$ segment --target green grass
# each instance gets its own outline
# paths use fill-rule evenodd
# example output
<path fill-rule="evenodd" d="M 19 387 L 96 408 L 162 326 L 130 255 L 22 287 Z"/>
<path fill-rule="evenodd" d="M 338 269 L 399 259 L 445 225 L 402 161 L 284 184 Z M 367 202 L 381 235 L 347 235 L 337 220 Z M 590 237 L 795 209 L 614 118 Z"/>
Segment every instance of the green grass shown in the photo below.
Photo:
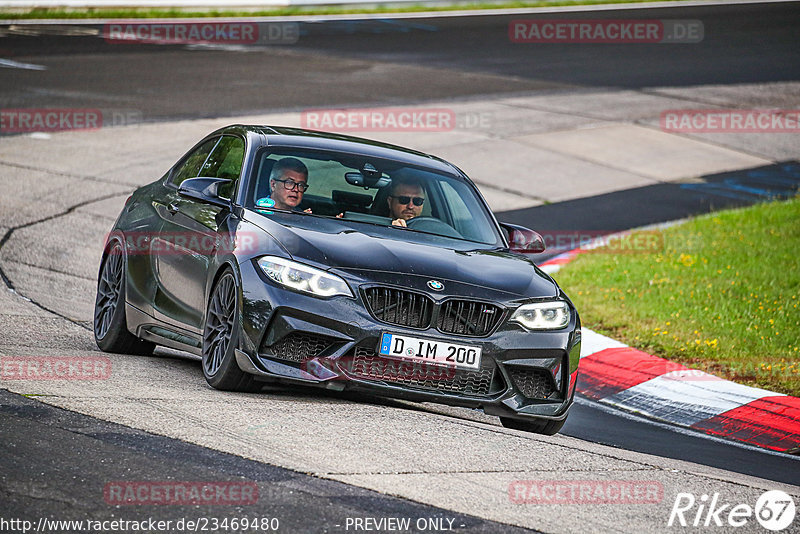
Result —
<path fill-rule="evenodd" d="M 561 6 L 636 3 L 644 3 L 663 0 L 572 0 L 502 1 L 495 2 L 475 1 L 457 2 L 438 5 L 414 4 L 400 4 L 361 6 L 354 5 L 340 6 L 333 5 L 281 7 L 249 10 L 237 9 L 218 9 L 198 10 L 174 8 L 79 8 L 75 9 L 53 8 L 38 8 L 26 9 L 10 8 L 0 9 L 0 19 L 9 20 L 48 19 L 106 19 L 191 18 L 220 17 L 224 18 L 310 15 L 404 13 L 464 10 L 527 8 Z M 678 2 L 683 0 L 667 0 Z"/>
<path fill-rule="evenodd" d="M 741 383 L 800 396 L 800 226 L 800 197 L 786 201 L 768 203 L 742 209 L 717 212 L 659 232 L 658 247 L 639 247 L 651 250 L 634 253 L 611 253 L 606 249 L 580 255 L 556 275 L 559 283 L 574 301 L 584 325 L 649 353 Z"/>

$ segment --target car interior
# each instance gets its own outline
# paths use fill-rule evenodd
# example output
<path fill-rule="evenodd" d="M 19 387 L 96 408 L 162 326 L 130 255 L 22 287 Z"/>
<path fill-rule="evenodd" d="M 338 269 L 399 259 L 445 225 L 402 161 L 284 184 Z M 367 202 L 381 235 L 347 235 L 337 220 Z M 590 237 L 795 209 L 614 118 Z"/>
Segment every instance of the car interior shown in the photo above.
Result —
<path fill-rule="evenodd" d="M 313 215 L 335 217 L 340 216 L 344 220 L 390 226 L 392 222 L 387 201 L 390 194 L 393 180 L 399 179 L 420 181 L 423 185 L 426 200 L 419 217 L 410 225 L 415 230 L 460 239 L 467 239 L 482 242 L 495 242 L 494 234 L 490 229 L 488 219 L 483 226 L 476 223 L 475 214 L 484 212 L 474 195 L 464 184 L 454 179 L 427 170 L 409 167 L 396 162 L 367 161 L 350 155 L 343 155 L 338 159 L 329 154 L 319 153 L 281 151 L 277 153 L 263 152 L 256 163 L 255 184 L 249 188 L 247 205 L 254 208 L 259 200 L 270 196 L 270 176 L 275 162 L 284 157 L 294 157 L 303 162 L 308 169 L 308 188 L 297 211 L 302 211 L 310 208 Z M 373 164 L 383 168 L 376 169 Z"/>

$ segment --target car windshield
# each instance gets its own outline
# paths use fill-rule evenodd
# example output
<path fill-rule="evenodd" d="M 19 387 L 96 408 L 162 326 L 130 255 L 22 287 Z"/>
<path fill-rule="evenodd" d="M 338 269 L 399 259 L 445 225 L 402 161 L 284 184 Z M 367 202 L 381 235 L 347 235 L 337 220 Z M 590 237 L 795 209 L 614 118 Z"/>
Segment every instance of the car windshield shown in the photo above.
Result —
<path fill-rule="evenodd" d="M 245 202 L 246 207 L 265 213 L 278 209 L 287 210 L 314 216 L 337 217 L 354 223 L 390 226 L 486 244 L 497 244 L 501 239 L 489 212 L 473 188 L 462 179 L 400 162 L 348 154 L 314 151 L 281 149 L 261 152 L 256 159 Z M 307 184 L 297 184 L 307 178 Z"/>

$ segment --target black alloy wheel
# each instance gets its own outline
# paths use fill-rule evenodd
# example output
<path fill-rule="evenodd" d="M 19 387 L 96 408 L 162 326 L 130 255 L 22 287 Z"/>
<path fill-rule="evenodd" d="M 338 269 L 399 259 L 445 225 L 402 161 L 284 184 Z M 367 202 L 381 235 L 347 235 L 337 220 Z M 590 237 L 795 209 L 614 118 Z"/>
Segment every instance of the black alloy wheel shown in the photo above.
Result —
<path fill-rule="evenodd" d="M 138 338 L 130 333 L 127 329 L 125 310 L 125 292 L 124 259 L 122 246 L 117 242 L 109 251 L 104 260 L 98 282 L 94 314 L 93 327 L 96 344 L 101 350 L 108 352 L 147 355 L 153 352 L 155 344 Z"/>
<path fill-rule="evenodd" d="M 235 360 L 235 350 L 238 345 L 239 322 L 238 317 L 238 290 L 235 277 L 230 270 L 226 270 L 216 283 L 209 300 L 202 343 L 202 364 L 204 376 L 209 384 L 216 389 L 234 391 L 257 391 L 263 384 L 255 381 L 252 375 L 242 372 Z"/>

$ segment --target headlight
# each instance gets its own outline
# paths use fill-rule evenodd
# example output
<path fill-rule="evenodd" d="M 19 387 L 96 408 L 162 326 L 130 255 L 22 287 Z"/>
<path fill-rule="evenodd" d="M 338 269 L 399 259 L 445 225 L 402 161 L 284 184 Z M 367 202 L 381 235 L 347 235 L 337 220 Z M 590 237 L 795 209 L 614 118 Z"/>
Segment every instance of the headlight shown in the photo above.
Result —
<path fill-rule="evenodd" d="M 342 278 L 312 267 L 286 259 L 272 256 L 266 256 L 259 259 L 258 263 L 264 273 L 277 283 L 283 286 L 299 291 L 322 297 L 327 297 L 338 295 L 353 297 L 352 292 L 347 284 Z"/>
<path fill-rule="evenodd" d="M 570 311 L 568 305 L 565 301 L 551 301 L 547 302 L 541 302 L 523 305 L 518 308 L 513 314 L 509 321 L 514 321 L 531 330 L 545 330 L 560 329 L 565 327 L 569 324 L 570 318 Z"/>

